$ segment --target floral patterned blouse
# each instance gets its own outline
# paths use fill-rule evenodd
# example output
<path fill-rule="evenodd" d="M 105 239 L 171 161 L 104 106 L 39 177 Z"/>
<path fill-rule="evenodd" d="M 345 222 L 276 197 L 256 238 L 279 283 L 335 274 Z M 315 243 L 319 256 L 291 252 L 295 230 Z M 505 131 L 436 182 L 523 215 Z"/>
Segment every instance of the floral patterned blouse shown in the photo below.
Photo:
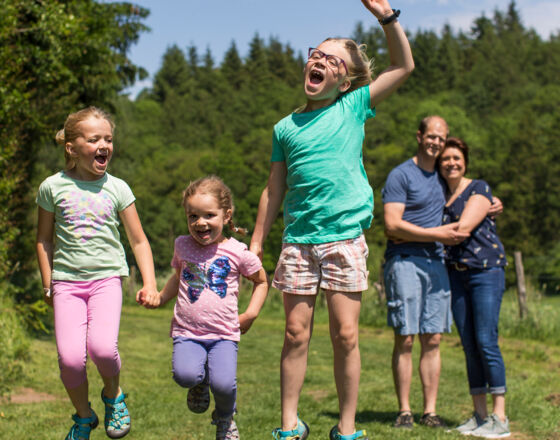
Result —
<path fill-rule="evenodd" d="M 496 228 L 496 223 L 487 215 L 483 220 L 471 233 L 470 237 L 457 246 L 445 246 L 445 258 L 448 263 L 462 263 L 470 268 L 483 269 L 495 267 L 506 266 L 507 262 L 503 245 L 497 235 Z M 451 205 L 444 207 L 443 224 L 447 224 L 458 221 L 465 207 L 468 200 L 472 195 L 479 194 L 485 196 L 492 202 L 492 194 L 489 186 L 484 180 L 473 180 L 457 198 Z"/>

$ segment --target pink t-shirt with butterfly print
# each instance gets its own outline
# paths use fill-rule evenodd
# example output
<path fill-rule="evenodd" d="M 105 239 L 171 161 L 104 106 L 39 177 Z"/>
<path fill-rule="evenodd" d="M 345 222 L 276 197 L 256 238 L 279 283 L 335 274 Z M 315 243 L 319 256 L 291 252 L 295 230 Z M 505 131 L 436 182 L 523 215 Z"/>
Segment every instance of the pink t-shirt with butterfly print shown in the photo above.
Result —
<path fill-rule="evenodd" d="M 200 245 L 190 236 L 180 236 L 175 240 L 174 255 L 170 266 L 179 270 L 179 289 L 171 327 L 171 337 L 181 336 L 187 338 L 209 340 L 223 339 L 235 341 L 240 341 L 238 311 L 239 275 L 248 276 L 260 271 L 262 264 L 258 257 L 249 251 L 246 245 L 233 238 L 228 239 L 221 243 L 205 246 Z"/>

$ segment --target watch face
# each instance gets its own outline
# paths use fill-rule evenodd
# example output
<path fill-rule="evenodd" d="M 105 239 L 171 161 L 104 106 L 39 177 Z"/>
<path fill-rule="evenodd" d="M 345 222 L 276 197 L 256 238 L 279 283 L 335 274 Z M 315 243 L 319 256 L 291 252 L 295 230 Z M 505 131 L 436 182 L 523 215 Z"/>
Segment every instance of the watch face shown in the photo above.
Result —
<path fill-rule="evenodd" d="M 51 289 L 49 288 L 44 288 L 43 291 L 44 289 L 44 294 L 45 296 L 50 298 L 51 296 Z"/>

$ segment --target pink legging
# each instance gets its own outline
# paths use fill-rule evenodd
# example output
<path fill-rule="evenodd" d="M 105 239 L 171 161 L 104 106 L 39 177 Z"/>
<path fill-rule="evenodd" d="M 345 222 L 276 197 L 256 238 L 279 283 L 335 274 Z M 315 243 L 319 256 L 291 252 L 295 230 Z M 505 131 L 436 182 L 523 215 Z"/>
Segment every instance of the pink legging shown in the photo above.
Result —
<path fill-rule="evenodd" d="M 85 281 L 53 281 L 53 292 L 55 332 L 62 383 L 69 389 L 76 388 L 87 379 L 86 364 L 88 353 L 97 367 L 100 374 L 105 377 L 112 377 L 118 374 L 122 365 L 118 351 L 118 336 L 122 303 L 122 295 L 121 280 L 119 276 L 99 280 Z"/>

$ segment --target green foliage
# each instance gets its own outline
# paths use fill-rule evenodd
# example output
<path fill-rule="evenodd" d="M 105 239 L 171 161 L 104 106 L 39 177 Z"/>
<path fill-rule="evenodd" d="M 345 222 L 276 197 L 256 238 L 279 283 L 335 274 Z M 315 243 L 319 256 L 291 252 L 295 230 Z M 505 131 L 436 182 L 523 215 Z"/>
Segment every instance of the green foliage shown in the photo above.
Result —
<path fill-rule="evenodd" d="M 409 35 L 417 69 L 396 94 L 379 106 L 376 118 L 365 125 L 364 162 L 375 196 L 375 221 L 366 234 L 372 252 L 369 260 L 372 276 L 376 280 L 384 246 L 381 191 L 389 170 L 415 153 L 417 124 L 426 115 L 439 114 L 448 120 L 453 135 L 463 137 L 472 149 L 470 176 L 487 180 L 505 205 L 505 213 L 498 219 L 499 232 L 508 252 L 522 250 L 526 259 L 549 254 L 550 246 L 560 240 L 560 199 L 554 190 L 560 185 L 559 110 L 560 95 L 557 77 L 549 65 L 560 66 L 560 45 L 558 36 L 544 42 L 535 32 L 524 28 L 513 2 L 505 12 L 495 11 L 492 18 L 480 17 L 474 20 L 470 33 L 455 33 L 449 25 L 440 32 L 420 31 Z M 153 246 L 158 268 L 168 267 L 174 234 L 186 233 L 179 195 L 189 181 L 208 173 L 218 173 L 233 190 L 236 205 L 235 222 L 250 229 L 254 224 L 259 197 L 268 175 L 272 126 L 304 102 L 301 84 L 302 59 L 288 46 L 271 37 L 267 42 L 255 34 L 246 59 L 241 58 L 233 41 L 221 63 L 215 63 L 209 50 L 201 57 L 193 46 L 183 50 L 173 45 L 163 56 L 162 67 L 155 77 L 153 88 L 145 92 L 134 102 L 120 101 L 117 117 L 121 132 L 124 121 L 126 133 L 119 137 L 114 169 L 122 170 L 137 196 L 141 215 Z M 389 63 L 385 38 L 378 25 L 366 30 L 360 23 L 353 34 L 356 40 L 368 44 L 368 52 L 375 60 L 376 72 L 382 71 Z M 273 227 L 265 248 L 265 268 L 272 272 L 281 246 L 282 224 L 280 217 Z"/>
<path fill-rule="evenodd" d="M 6 282 L 0 282 L 0 339 L 2 342 L 0 345 L 0 396 L 9 391 L 13 382 L 21 376 L 24 364 L 28 359 L 29 340 L 24 328 L 23 324 L 17 313 L 11 298 L 13 287 L 9 286 Z"/>
<path fill-rule="evenodd" d="M 3 2 L 0 24 L 0 125 L 3 129 L 0 133 L 0 170 L 3 177 L 0 192 L 0 279 L 9 276 L 17 285 L 24 285 L 28 277 L 33 235 L 27 232 L 33 229 L 29 224 L 32 199 L 30 184 L 39 150 L 47 138 L 52 139 L 69 112 L 87 105 L 110 107 L 110 102 L 123 87 L 130 84 L 139 76 L 145 75 L 145 71 L 132 64 L 126 56 L 127 50 L 146 28 L 140 21 L 147 16 L 147 10 L 135 7 L 128 3 L 98 3 L 92 0 L 83 1 L 29 0 L 8 0 Z"/>
<path fill-rule="evenodd" d="M 45 309 L 36 277 L 31 275 L 36 271 L 33 246 L 34 189 L 42 178 L 55 172 L 63 157 L 62 151 L 52 155 L 52 141 L 57 130 L 61 128 L 68 113 L 87 105 L 97 105 L 111 110 L 112 102 L 122 88 L 133 83 L 136 78 L 145 76 L 146 72 L 129 61 L 126 54 L 130 45 L 136 42 L 141 32 L 147 29 L 142 23 L 149 11 L 127 3 L 100 3 L 90 0 L 4 0 L 0 17 L 0 140 L 0 261 L 1 299 L 0 330 L 3 342 L 0 357 L 0 386 L 5 388 L 17 371 L 25 345 L 23 324 L 32 330 L 46 331 L 43 320 Z M 16 305 L 11 305 L 12 298 L 16 300 Z"/>

